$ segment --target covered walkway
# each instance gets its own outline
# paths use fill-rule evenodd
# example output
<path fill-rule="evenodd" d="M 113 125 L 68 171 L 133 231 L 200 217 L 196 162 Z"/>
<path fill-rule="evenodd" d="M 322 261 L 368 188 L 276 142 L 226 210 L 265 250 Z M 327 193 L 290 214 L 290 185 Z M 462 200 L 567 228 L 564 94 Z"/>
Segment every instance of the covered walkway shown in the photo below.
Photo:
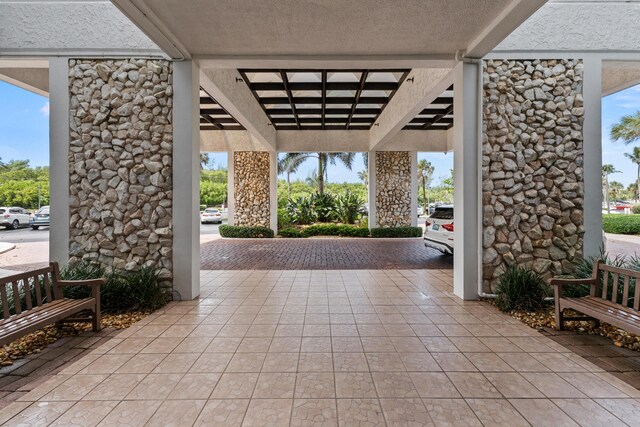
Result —
<path fill-rule="evenodd" d="M 436 250 L 425 247 L 422 239 L 373 239 L 337 238 L 288 239 L 219 239 L 201 244 L 201 270 L 335 270 L 339 269 L 354 270 L 413 269 L 437 269 L 449 270 L 453 268 L 453 257 L 445 255 Z"/>
<path fill-rule="evenodd" d="M 200 299 L 171 304 L 124 331 L 0 411 L 0 422 L 9 425 L 227 425 L 356 425 L 531 425 L 633 425 L 640 417 L 640 392 L 560 345 L 483 302 L 463 301 L 453 295 L 450 272 L 419 270 L 333 271 L 203 271 Z"/>

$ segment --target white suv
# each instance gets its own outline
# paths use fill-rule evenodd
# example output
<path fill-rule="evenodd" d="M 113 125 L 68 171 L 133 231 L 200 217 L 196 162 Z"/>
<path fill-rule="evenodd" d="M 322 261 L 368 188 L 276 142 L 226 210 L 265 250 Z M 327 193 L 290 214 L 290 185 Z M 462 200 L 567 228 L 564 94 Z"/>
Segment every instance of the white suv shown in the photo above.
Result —
<path fill-rule="evenodd" d="M 0 226 L 3 226 L 9 229 L 17 229 L 24 226 L 24 227 L 29 226 L 30 215 L 25 209 L 18 207 L 0 207 Z"/>
<path fill-rule="evenodd" d="M 439 250 L 445 254 L 453 255 L 454 239 L 454 226 L 453 222 L 454 216 L 453 205 L 441 205 L 436 207 L 434 211 L 427 219 L 425 225 L 424 240 L 425 246 Z"/>

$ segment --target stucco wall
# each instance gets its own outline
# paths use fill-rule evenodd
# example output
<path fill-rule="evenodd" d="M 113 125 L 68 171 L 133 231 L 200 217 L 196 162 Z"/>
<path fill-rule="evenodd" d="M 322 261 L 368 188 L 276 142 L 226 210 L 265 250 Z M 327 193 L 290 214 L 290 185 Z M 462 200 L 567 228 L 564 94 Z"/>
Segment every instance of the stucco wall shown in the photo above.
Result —
<path fill-rule="evenodd" d="M 263 151 L 238 151 L 233 153 L 234 195 L 234 225 L 243 226 L 270 226 L 270 153 Z"/>
<path fill-rule="evenodd" d="M 552 60 L 512 61 L 490 60 L 484 62 L 482 176 L 483 220 L 483 280 L 486 291 L 493 291 L 500 275 L 508 265 L 523 265 L 546 277 L 570 272 L 574 260 L 581 256 L 584 230 L 583 223 L 583 119 L 582 81 L 583 67 L 581 60 Z"/>
<path fill-rule="evenodd" d="M 82 259 L 121 269 L 134 270 L 143 265 L 154 265 L 161 269 L 161 276 L 169 281 L 172 277 L 173 241 L 172 220 L 173 106 L 172 63 L 160 60 L 127 59 L 123 60 L 69 60 L 70 119 L 69 178 L 70 239 L 69 243 L 70 263 Z"/>
<path fill-rule="evenodd" d="M 163 53 L 152 41 L 109 1 L 46 1 L 24 0 L 22 1 L 0 2 L 0 55 L 35 55 L 41 53 L 52 55 L 56 52 L 65 53 L 70 56 L 93 52 L 98 55 L 122 53 L 143 55 L 150 54 L 159 56 Z"/>
<path fill-rule="evenodd" d="M 412 226 L 412 208 L 412 172 L 410 151 L 375 151 L 375 167 L 376 171 L 375 179 L 377 226 L 384 227 Z"/>
<path fill-rule="evenodd" d="M 493 53 L 504 51 L 626 51 L 637 52 L 640 41 L 640 2 L 611 0 L 607 1 L 561 0 L 550 0 L 514 31 L 494 49 Z"/>

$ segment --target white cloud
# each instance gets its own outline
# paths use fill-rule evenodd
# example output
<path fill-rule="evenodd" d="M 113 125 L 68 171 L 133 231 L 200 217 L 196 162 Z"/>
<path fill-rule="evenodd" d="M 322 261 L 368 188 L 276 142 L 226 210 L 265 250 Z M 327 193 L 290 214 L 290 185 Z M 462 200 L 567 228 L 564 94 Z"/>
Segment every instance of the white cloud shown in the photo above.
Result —
<path fill-rule="evenodd" d="M 43 115 L 48 117 L 50 112 L 50 105 L 48 101 L 39 111 L 39 112 L 43 114 Z"/>

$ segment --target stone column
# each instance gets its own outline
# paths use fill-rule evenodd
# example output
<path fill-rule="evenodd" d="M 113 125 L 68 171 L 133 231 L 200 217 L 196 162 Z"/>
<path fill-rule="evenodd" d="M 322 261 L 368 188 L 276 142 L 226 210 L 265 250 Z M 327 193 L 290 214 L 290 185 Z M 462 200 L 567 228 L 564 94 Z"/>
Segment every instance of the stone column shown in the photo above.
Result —
<path fill-rule="evenodd" d="M 233 178 L 233 224 L 239 226 L 256 226 L 273 227 L 273 206 L 276 202 L 273 192 L 274 169 L 273 154 L 267 151 L 234 151 L 233 156 L 233 164 L 229 171 Z M 275 220 L 277 225 L 277 211 L 275 211 Z"/>
<path fill-rule="evenodd" d="M 589 150 L 583 161 L 583 118 L 585 110 L 583 103 L 583 65 L 581 60 L 566 60 L 546 59 L 524 60 L 494 59 L 485 62 L 483 109 L 484 113 L 483 168 L 483 279 L 485 292 L 494 291 L 501 275 L 510 266 L 518 266 L 529 269 L 546 278 L 568 273 L 573 269 L 573 264 L 582 255 L 586 216 L 583 212 L 584 201 L 588 202 L 590 207 L 593 247 L 595 252 L 601 238 L 600 205 L 601 172 L 600 141 L 600 94 L 599 63 L 593 63 L 590 100 L 593 115 L 586 124 L 591 129 Z M 587 176 L 591 198 L 585 198 L 584 189 Z M 590 163 L 585 170 L 587 159 Z"/>
<path fill-rule="evenodd" d="M 173 225 L 174 191 L 173 63 L 167 61 L 131 58 L 127 59 L 70 59 L 68 72 L 69 110 L 67 125 L 69 134 L 68 168 L 69 261 L 87 260 L 118 269 L 135 270 L 143 266 L 154 266 L 160 269 L 160 275 L 170 285 L 174 281 L 174 230 Z M 189 130 L 182 129 L 175 134 L 181 142 L 176 153 L 182 178 L 197 173 L 197 139 L 190 139 Z M 174 201 L 180 204 L 182 227 L 188 227 L 197 220 L 192 197 L 181 195 Z M 193 113 L 197 118 L 197 95 L 193 98 L 192 84 L 197 88 L 197 81 L 186 84 L 181 76 L 178 82 L 182 95 L 177 99 L 190 101 L 180 102 L 180 108 L 189 109 L 188 102 L 195 102 Z M 181 275 L 176 288 L 184 299 L 198 295 L 190 287 L 194 278 L 184 269 L 179 269 Z M 193 243 L 181 247 L 188 237 L 179 230 L 181 256 L 193 263 Z M 183 117 L 191 112 L 185 111 L 177 114 L 179 126 L 193 126 L 193 119 Z M 180 184 L 182 190 L 190 196 L 194 190 L 192 182 L 186 177 Z M 195 156 L 193 162 L 181 162 L 182 156 Z M 61 72 L 61 65 L 54 61 L 56 73 Z M 60 166 L 58 159 L 54 159 L 52 170 Z M 64 194 L 56 195 L 64 202 Z"/>
<path fill-rule="evenodd" d="M 479 247 L 480 225 L 479 221 L 480 193 L 479 175 L 480 163 L 480 106 L 479 65 L 472 63 L 458 63 L 454 69 L 454 113 L 455 117 L 453 142 L 454 148 L 454 240 L 455 244 L 454 257 L 454 293 L 459 297 L 466 300 L 478 298 L 479 264 L 480 251 Z"/>
<path fill-rule="evenodd" d="M 602 141 L 602 98 L 601 87 L 602 61 L 598 58 L 586 58 L 584 62 L 584 82 L 583 87 L 584 107 L 584 139 L 583 143 L 584 157 L 584 237 L 583 249 L 584 256 L 597 256 L 602 248 Z"/>
<path fill-rule="evenodd" d="M 369 228 L 377 228 L 376 205 L 376 151 L 369 151 L 368 154 L 368 220 Z"/>
<path fill-rule="evenodd" d="M 199 71 L 197 65 L 190 61 L 173 62 L 174 112 L 173 120 L 174 134 L 173 161 L 173 209 L 174 213 L 173 230 L 173 254 L 174 276 L 179 279 L 174 282 L 174 290 L 178 292 L 183 300 L 195 299 L 199 294 L 200 282 L 199 203 L 200 166 L 199 161 L 200 146 L 199 135 Z"/>
<path fill-rule="evenodd" d="M 409 152 L 411 163 L 411 213 L 412 211 L 411 220 L 411 226 L 418 226 L 418 187 L 417 166 L 418 160 L 416 151 L 411 151 L 413 152 Z"/>
<path fill-rule="evenodd" d="M 410 211 L 417 204 L 413 200 L 415 175 L 412 165 L 412 152 L 404 151 L 375 151 L 375 160 L 375 201 L 376 221 L 378 227 L 390 227 L 411 226 L 416 221 L 415 214 L 416 210 Z"/>
<path fill-rule="evenodd" d="M 64 264 L 68 261 L 69 255 L 69 150 L 69 71 L 68 58 L 60 57 L 50 57 L 49 62 L 49 101 L 50 105 L 49 126 L 50 140 L 49 144 L 50 156 L 50 206 L 51 218 L 49 252 L 49 259 Z"/>

